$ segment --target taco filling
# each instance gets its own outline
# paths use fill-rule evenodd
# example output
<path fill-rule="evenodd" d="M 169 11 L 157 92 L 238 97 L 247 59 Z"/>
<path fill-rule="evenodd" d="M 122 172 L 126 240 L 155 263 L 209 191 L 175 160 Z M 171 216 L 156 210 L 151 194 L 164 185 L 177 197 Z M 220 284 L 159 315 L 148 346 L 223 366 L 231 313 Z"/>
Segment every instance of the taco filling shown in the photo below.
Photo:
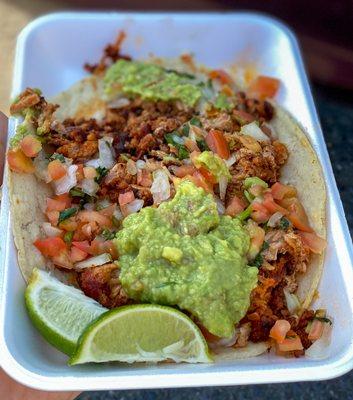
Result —
<path fill-rule="evenodd" d="M 189 315 L 200 327 L 207 341 L 215 352 L 224 347 L 241 348 L 253 343 L 264 342 L 276 348 L 278 354 L 300 356 L 319 338 L 328 320 L 324 311 L 313 312 L 297 292 L 312 263 L 325 249 L 324 231 L 315 231 L 301 200 L 306 195 L 282 178 L 282 170 L 290 160 L 292 149 L 285 143 L 272 123 L 278 115 L 277 107 L 269 99 L 276 94 L 279 84 L 276 79 L 260 76 L 243 89 L 228 72 L 196 67 L 190 57 L 183 55 L 173 69 L 161 61 L 136 61 L 120 54 L 117 45 L 95 66 L 88 66 L 91 73 L 90 82 L 95 91 L 95 99 L 74 110 L 71 102 L 59 104 L 48 102 L 38 89 L 27 89 L 12 103 L 11 112 L 24 118 L 11 142 L 7 157 L 10 168 L 16 175 L 31 174 L 51 191 L 42 207 L 45 217 L 32 243 L 45 264 L 70 275 L 70 279 L 87 295 L 109 309 L 135 303 L 152 303 L 177 307 Z"/>

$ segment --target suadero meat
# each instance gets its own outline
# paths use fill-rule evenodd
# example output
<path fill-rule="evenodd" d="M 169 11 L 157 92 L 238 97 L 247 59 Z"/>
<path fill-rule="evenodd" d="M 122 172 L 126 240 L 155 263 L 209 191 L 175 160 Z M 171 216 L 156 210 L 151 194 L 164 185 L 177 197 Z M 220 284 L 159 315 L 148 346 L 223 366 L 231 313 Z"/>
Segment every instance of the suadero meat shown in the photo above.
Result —
<path fill-rule="evenodd" d="M 117 37 L 115 43 L 109 44 L 105 47 L 103 55 L 100 60 L 98 64 L 91 64 L 87 63 L 83 66 L 88 72 L 96 74 L 100 74 L 104 72 L 109 66 L 115 62 L 120 59 L 131 60 L 131 57 L 120 53 L 121 46 L 126 37 L 126 33 L 124 31 L 120 31 Z"/>
<path fill-rule="evenodd" d="M 100 266 L 88 268 L 79 273 L 78 278 L 79 286 L 86 295 L 94 299 L 107 308 L 115 308 L 127 304 L 129 301 L 128 297 L 121 285 L 119 279 L 119 270 L 117 265 L 113 263 L 110 263 Z"/>
<path fill-rule="evenodd" d="M 45 102 L 44 98 L 36 91 L 30 88 L 28 88 L 23 92 L 22 92 L 17 100 L 17 101 L 12 103 L 10 108 L 10 112 L 12 115 L 15 114 L 19 113 L 27 108 L 31 108 L 32 107 L 37 106 L 41 103 Z"/>
<path fill-rule="evenodd" d="M 239 111 L 244 111 L 251 115 L 261 122 L 268 121 L 273 118 L 275 112 L 273 107 L 268 101 L 255 99 L 247 98 L 245 92 L 237 92 L 237 104 L 236 109 L 241 110 Z"/>
<path fill-rule="evenodd" d="M 273 184 L 279 180 L 281 166 L 284 164 L 288 157 L 288 153 L 286 147 L 282 144 L 278 142 L 274 142 L 270 144 L 263 142 L 261 144 L 261 152 L 256 152 L 244 147 L 237 145 L 238 148 L 235 152 L 236 161 L 231 168 L 232 183 L 241 191 L 243 180 L 248 177 L 258 177 L 260 178 L 269 184 Z"/>
<path fill-rule="evenodd" d="M 148 187 L 144 187 L 137 184 L 138 180 L 138 174 L 132 175 L 128 173 L 126 167 L 126 163 L 117 163 L 109 172 L 103 181 L 97 194 L 102 198 L 109 197 L 110 200 L 115 203 L 118 203 L 119 195 L 121 193 L 127 192 L 131 190 L 133 191 L 136 197 L 144 200 L 144 206 L 153 204 L 153 198 L 151 193 Z"/>
<path fill-rule="evenodd" d="M 111 109 L 108 114 L 107 121 L 113 121 L 119 124 L 121 131 L 120 136 L 114 140 L 114 148 L 120 153 L 125 151 L 133 155 L 136 159 L 152 150 L 160 150 L 169 152 L 169 147 L 165 145 L 164 135 L 177 129 L 192 117 L 192 110 L 179 109 L 175 104 L 167 102 L 150 102 L 136 99 L 127 106 L 117 109 Z"/>
<path fill-rule="evenodd" d="M 268 336 L 271 329 L 277 319 L 287 319 L 291 324 L 291 329 L 304 337 L 305 328 L 301 324 L 299 329 L 298 321 L 290 316 L 287 306 L 283 290 L 286 289 L 290 292 L 295 291 L 297 287 L 296 278 L 297 274 L 303 272 L 303 265 L 307 265 L 309 258 L 309 250 L 302 243 L 298 235 L 292 231 L 286 232 L 273 230 L 267 233 L 267 238 L 270 242 L 270 246 L 277 246 L 276 252 L 278 253 L 275 260 L 271 260 L 269 265 L 266 261 L 260 268 L 258 284 L 251 294 L 251 303 L 247 315 L 242 322 L 251 322 L 251 332 L 248 340 L 255 342 L 268 340 Z M 266 254 L 269 249 L 263 254 L 266 260 Z"/>

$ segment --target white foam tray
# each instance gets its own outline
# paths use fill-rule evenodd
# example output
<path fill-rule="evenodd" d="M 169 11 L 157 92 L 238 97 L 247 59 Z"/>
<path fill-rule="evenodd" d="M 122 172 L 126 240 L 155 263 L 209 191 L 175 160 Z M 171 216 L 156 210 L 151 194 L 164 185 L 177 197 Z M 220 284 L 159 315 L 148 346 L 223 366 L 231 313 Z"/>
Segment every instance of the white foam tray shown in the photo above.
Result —
<path fill-rule="evenodd" d="M 32 326 L 25 310 L 23 296 L 25 285 L 18 268 L 10 225 L 8 191 L 4 187 L 1 214 L 0 325 L 0 364 L 9 375 L 28 386 L 48 390 L 88 390 L 247 384 L 327 379 L 343 374 L 353 367 L 352 324 L 352 251 L 350 237 L 322 133 L 296 39 L 288 28 L 276 20 L 261 15 L 246 13 L 214 14 L 60 13 L 46 16 L 35 20 L 24 29 L 18 38 L 13 85 L 13 96 L 28 86 L 41 88 L 46 96 L 54 95 L 85 75 L 82 66 L 86 61 L 94 62 L 100 57 L 102 49 L 122 28 L 128 33 L 123 49 L 134 57 L 146 57 L 150 52 L 162 56 L 176 56 L 185 51 L 192 51 L 198 61 L 215 67 L 238 61 L 255 64 L 261 73 L 280 78 L 283 84 L 278 99 L 300 122 L 306 130 L 323 166 L 328 192 L 327 216 L 328 230 L 328 246 L 323 277 L 319 288 L 320 294 L 318 305 L 328 309 L 329 314 L 334 316 L 333 338 L 327 359 L 318 361 L 305 358 L 287 359 L 266 354 L 256 358 L 210 365 L 141 365 L 107 364 L 70 367 L 66 365 L 67 358 L 45 342 Z M 14 121 L 10 119 L 9 134 L 13 134 Z"/>

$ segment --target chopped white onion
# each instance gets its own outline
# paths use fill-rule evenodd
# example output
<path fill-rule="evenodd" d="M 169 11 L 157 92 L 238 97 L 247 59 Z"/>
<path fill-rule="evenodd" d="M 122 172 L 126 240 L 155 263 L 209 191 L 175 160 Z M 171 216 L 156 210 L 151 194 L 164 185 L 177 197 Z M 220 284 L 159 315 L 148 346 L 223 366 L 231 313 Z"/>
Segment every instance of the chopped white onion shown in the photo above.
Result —
<path fill-rule="evenodd" d="M 130 214 L 138 212 L 143 206 L 144 202 L 144 200 L 140 199 L 136 199 L 131 202 L 125 205 L 121 206 L 121 210 L 124 216 L 130 215 Z"/>
<path fill-rule="evenodd" d="M 100 165 L 100 159 L 92 159 L 88 161 L 85 164 L 85 166 L 89 166 L 94 168 L 98 168 Z"/>
<path fill-rule="evenodd" d="M 228 184 L 228 178 L 225 176 L 221 176 L 219 179 L 219 187 L 220 199 L 223 200 L 225 199 L 226 192 Z"/>
<path fill-rule="evenodd" d="M 277 212 L 273 214 L 268 221 L 267 224 L 270 227 L 275 227 L 281 219 L 283 216 L 283 214 L 279 212 Z"/>
<path fill-rule="evenodd" d="M 228 168 L 232 166 L 236 161 L 236 156 L 234 152 L 226 161 L 225 159 L 225 162 L 228 167 Z"/>
<path fill-rule="evenodd" d="M 121 97 L 123 98 L 118 98 L 113 100 L 108 103 L 109 108 L 114 108 L 116 109 L 125 107 L 129 105 L 130 104 L 130 100 L 127 98 Z"/>
<path fill-rule="evenodd" d="M 159 204 L 164 201 L 169 199 L 170 197 L 170 187 L 169 178 L 167 172 L 163 169 L 158 169 L 160 170 L 156 170 L 153 174 L 153 182 L 151 188 L 151 192 L 153 196 L 154 204 Z"/>
<path fill-rule="evenodd" d="M 295 314 L 300 308 L 301 306 L 298 298 L 295 294 L 291 293 L 286 289 L 283 289 L 287 305 L 288 310 L 291 314 Z"/>
<path fill-rule="evenodd" d="M 113 215 L 115 219 L 119 221 L 123 219 L 123 215 L 119 207 L 116 207 L 118 208 L 114 211 Z"/>
<path fill-rule="evenodd" d="M 109 199 L 103 199 L 99 201 L 98 201 L 96 205 L 96 208 L 100 209 L 100 210 L 108 207 L 112 204 Z"/>
<path fill-rule="evenodd" d="M 92 203 L 88 203 L 84 204 L 83 208 L 88 211 L 93 211 L 95 209 L 95 205 Z"/>
<path fill-rule="evenodd" d="M 143 160 L 138 160 L 137 159 L 136 164 L 137 169 L 142 169 L 146 166 L 146 162 Z"/>
<path fill-rule="evenodd" d="M 318 360 L 327 358 L 329 356 L 330 350 L 330 346 L 332 331 L 332 326 L 328 323 L 324 323 L 324 327 L 323 331 L 322 336 L 318 339 L 305 351 L 305 355 L 309 358 Z M 331 317 L 330 320 L 332 320 Z"/>
<path fill-rule="evenodd" d="M 137 173 L 137 167 L 135 161 L 134 161 L 131 159 L 130 158 L 127 162 L 126 167 L 127 173 L 129 173 L 131 175 L 136 175 Z"/>
<path fill-rule="evenodd" d="M 77 165 L 70 165 L 67 170 L 67 174 L 62 178 L 56 181 L 53 181 L 55 189 L 55 193 L 58 195 L 66 193 L 68 193 L 70 189 L 76 186 L 77 182 L 76 173 L 78 168 Z"/>
<path fill-rule="evenodd" d="M 219 215 L 223 215 L 225 212 L 225 207 L 222 201 L 216 196 L 214 198 L 217 206 L 217 210 Z"/>
<path fill-rule="evenodd" d="M 94 179 L 83 179 L 80 184 L 83 192 L 91 196 L 95 195 L 99 188 L 99 186 L 97 182 L 96 183 Z"/>
<path fill-rule="evenodd" d="M 103 138 L 98 140 L 99 158 L 99 165 L 108 169 L 112 168 L 113 167 L 115 163 L 115 159 L 113 150 L 112 146 L 113 138 L 109 137 L 105 137 Z"/>
<path fill-rule="evenodd" d="M 60 236 L 62 232 L 62 230 L 56 227 L 54 227 L 48 222 L 44 222 L 43 224 L 42 222 L 42 227 L 47 237 L 53 237 Z"/>
<path fill-rule="evenodd" d="M 37 178 L 46 182 L 49 182 L 50 179 L 47 170 L 48 164 L 49 162 L 44 151 L 42 149 L 35 158 L 33 162 L 35 169 L 35 174 Z"/>
<path fill-rule="evenodd" d="M 112 256 L 108 253 L 105 253 L 89 258 L 83 261 L 79 262 L 74 265 L 74 268 L 80 270 L 91 267 L 95 266 L 99 266 L 107 263 L 112 261 Z"/>
<path fill-rule="evenodd" d="M 230 347 L 234 345 L 236 343 L 239 336 L 239 329 L 235 329 L 233 334 L 232 337 L 228 338 L 222 338 L 215 342 L 208 343 L 211 348 L 224 347 Z"/>
<path fill-rule="evenodd" d="M 250 123 L 242 126 L 240 132 L 242 134 L 250 136 L 254 138 L 255 140 L 269 142 L 270 140 L 268 136 L 263 132 L 257 124 L 256 121 L 254 121 Z"/>

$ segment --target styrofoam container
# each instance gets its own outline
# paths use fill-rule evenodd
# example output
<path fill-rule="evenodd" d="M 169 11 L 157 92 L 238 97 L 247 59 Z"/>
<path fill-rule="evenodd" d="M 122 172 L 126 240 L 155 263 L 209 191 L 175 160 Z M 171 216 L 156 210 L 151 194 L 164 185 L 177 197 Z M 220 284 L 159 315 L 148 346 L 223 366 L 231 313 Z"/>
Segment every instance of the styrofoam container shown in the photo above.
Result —
<path fill-rule="evenodd" d="M 262 15 L 247 13 L 173 14 L 73 13 L 60 13 L 39 18 L 27 26 L 18 38 L 12 94 L 16 95 L 27 86 L 41 88 L 45 96 L 51 96 L 66 88 L 85 75 L 82 65 L 99 59 L 104 46 L 114 38 L 121 28 L 128 34 L 123 49 L 134 57 L 143 58 L 152 53 L 159 56 L 176 56 L 186 51 L 194 53 L 197 61 L 216 67 L 236 62 L 253 64 L 263 74 L 278 77 L 283 84 L 277 100 L 295 116 L 305 129 L 322 163 L 328 192 L 327 216 L 328 246 L 317 306 L 328 309 L 334 320 L 333 337 L 325 359 L 317 361 L 306 358 L 287 359 L 265 354 L 257 358 L 206 365 L 167 364 L 155 365 L 129 365 L 114 363 L 70 367 L 66 365 L 67 358 L 45 342 L 31 324 L 24 306 L 24 282 L 17 265 L 16 253 L 10 228 L 8 189 L 4 187 L 1 214 L 0 327 L 0 364 L 7 373 L 25 385 L 46 390 L 84 390 L 227 385 L 327 379 L 339 376 L 353 367 L 353 289 L 352 256 L 350 237 L 322 133 L 296 39 L 289 29 L 278 21 Z M 13 135 L 14 121 L 10 120 L 9 135 Z"/>

